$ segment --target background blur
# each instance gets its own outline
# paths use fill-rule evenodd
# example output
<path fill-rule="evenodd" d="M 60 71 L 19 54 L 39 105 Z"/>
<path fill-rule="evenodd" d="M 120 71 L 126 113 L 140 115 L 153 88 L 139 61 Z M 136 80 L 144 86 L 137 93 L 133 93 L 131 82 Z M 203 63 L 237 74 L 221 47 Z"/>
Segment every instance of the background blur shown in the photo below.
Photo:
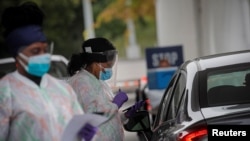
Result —
<path fill-rule="evenodd" d="M 136 40 L 140 46 L 140 52 L 143 52 L 143 48 L 155 46 L 156 42 L 155 23 L 155 8 L 153 0 L 146 0 L 147 2 L 143 0 L 138 0 L 130 2 L 126 0 L 86 0 L 92 4 L 92 10 L 91 16 L 93 16 L 93 26 L 96 38 L 99 36 L 108 38 L 117 48 L 119 52 L 119 59 L 126 58 L 126 48 L 129 44 L 127 23 L 127 19 L 129 18 L 133 19 L 134 26 L 137 34 Z M 55 45 L 54 54 L 60 54 L 65 56 L 68 60 L 73 52 L 79 52 L 81 48 L 82 41 L 87 38 L 88 34 L 84 28 L 86 23 L 86 19 L 89 20 L 88 16 L 84 15 L 84 11 L 87 11 L 84 8 L 84 0 L 29 0 L 36 2 L 42 9 L 45 13 L 46 17 L 44 24 L 44 29 L 47 36 L 49 40 L 54 41 Z M 0 13 L 2 13 L 5 8 L 11 6 L 17 5 L 27 0 L 2 0 L 0 3 Z M 0 54 L 1 58 L 7 56 L 3 42 L 2 34 L 0 40 Z M 3 32 L 2 26 L 0 29 L 1 33 Z"/>
<path fill-rule="evenodd" d="M 249 0 L 52 0 L 30 0 L 37 3 L 44 11 L 47 16 L 44 25 L 45 32 L 50 40 L 54 41 L 55 45 L 54 54 L 60 54 L 69 59 L 72 53 L 79 52 L 82 41 L 88 38 L 100 36 L 105 37 L 112 41 L 119 51 L 119 59 L 144 59 L 145 48 L 154 47 L 166 47 L 174 45 L 180 45 L 183 47 L 184 61 L 197 57 L 207 55 L 224 52 L 250 49 L 250 4 Z M 7 7 L 20 4 L 26 0 L 2 0 L 0 3 L 0 14 Z M 1 58 L 7 55 L 4 51 L 5 46 L 1 36 L 0 41 L 1 50 L 0 54 Z M 0 27 L 1 33 L 3 28 Z"/>
<path fill-rule="evenodd" d="M 54 41 L 54 54 L 59 54 L 64 56 L 69 59 L 72 53 L 78 53 L 81 49 L 81 45 L 84 40 L 93 37 L 106 37 L 115 45 L 119 52 L 118 66 L 116 82 L 119 87 L 131 87 L 129 82 L 136 87 L 141 87 L 134 83 L 143 78 L 147 75 L 145 56 L 145 49 L 156 47 L 167 47 L 180 44 L 183 48 L 183 57 L 185 61 L 196 57 L 218 53 L 233 51 L 250 49 L 250 0 L 29 0 L 36 2 L 42 9 L 46 16 L 44 23 L 44 30 L 49 40 Z M 0 15 L 6 7 L 15 6 L 27 0 L 1 0 L 0 3 Z M 9 57 L 1 33 L 0 40 L 0 58 Z M 130 93 L 131 105 L 134 101 L 134 90 Z M 136 134 L 131 133 L 134 139 L 125 138 L 129 140 L 135 140 Z M 1 25 L 0 32 L 4 31 Z"/>

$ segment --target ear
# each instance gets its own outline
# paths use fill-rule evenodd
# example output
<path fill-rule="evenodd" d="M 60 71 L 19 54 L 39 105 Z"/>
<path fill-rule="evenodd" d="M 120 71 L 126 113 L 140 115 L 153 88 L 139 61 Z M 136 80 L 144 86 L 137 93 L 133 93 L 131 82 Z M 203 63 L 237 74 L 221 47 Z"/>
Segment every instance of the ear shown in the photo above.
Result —
<path fill-rule="evenodd" d="M 15 63 L 16 69 L 20 74 L 22 74 L 26 75 L 26 71 L 25 70 L 18 60 L 17 61 L 17 56 L 15 59 Z M 21 57 L 18 58 L 19 60 L 20 58 Z"/>
<path fill-rule="evenodd" d="M 97 68 L 98 66 L 98 70 L 104 71 L 104 68 L 101 63 L 95 63 L 96 65 Z"/>
<path fill-rule="evenodd" d="M 92 63 L 92 64 L 88 66 L 86 70 L 92 74 L 98 79 L 99 79 L 99 75 L 101 70 L 102 72 L 102 68 L 97 64 L 99 63 Z"/>
<path fill-rule="evenodd" d="M 18 62 L 18 58 L 20 61 L 20 57 L 17 56 L 15 59 L 15 65 L 17 70 L 23 69 L 22 68 L 22 67 L 19 61 Z M 25 63 L 25 62 L 24 61 L 24 63 Z"/>

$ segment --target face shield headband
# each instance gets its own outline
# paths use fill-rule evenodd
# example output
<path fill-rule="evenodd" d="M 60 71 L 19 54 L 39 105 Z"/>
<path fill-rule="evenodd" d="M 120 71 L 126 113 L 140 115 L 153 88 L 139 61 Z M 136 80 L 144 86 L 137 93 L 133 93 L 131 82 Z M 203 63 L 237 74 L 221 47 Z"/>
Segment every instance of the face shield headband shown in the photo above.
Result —
<path fill-rule="evenodd" d="M 45 52 L 51 54 L 53 54 L 54 48 L 54 42 L 50 42 L 46 41 L 48 42 L 44 42 L 47 43 L 47 48 Z M 21 46 L 17 52 L 18 53 L 22 52 L 23 50 L 24 49 L 29 46 Z"/>
<path fill-rule="evenodd" d="M 94 52 L 91 54 L 99 54 L 103 56 L 105 56 L 106 61 L 108 62 L 112 62 L 116 60 L 116 57 L 118 53 L 116 50 L 107 50 L 109 51 L 101 52 Z"/>
<path fill-rule="evenodd" d="M 102 52 L 93 52 L 86 50 L 86 52 L 84 52 L 92 62 L 108 62 L 106 63 L 110 64 L 111 68 L 115 63 L 116 61 L 118 56 L 118 52 L 115 50 L 110 50 Z"/>

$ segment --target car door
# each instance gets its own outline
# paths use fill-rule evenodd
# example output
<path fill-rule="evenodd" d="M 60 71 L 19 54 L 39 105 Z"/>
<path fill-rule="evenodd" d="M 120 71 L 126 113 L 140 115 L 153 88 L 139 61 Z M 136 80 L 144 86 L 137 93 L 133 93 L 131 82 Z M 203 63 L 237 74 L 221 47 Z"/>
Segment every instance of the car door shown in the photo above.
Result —
<path fill-rule="evenodd" d="M 175 77 L 170 81 L 172 81 L 169 86 L 165 93 L 160 105 L 160 108 L 157 115 L 154 125 L 153 133 L 151 141 L 152 140 L 165 140 L 167 137 L 168 139 L 167 135 L 170 128 L 174 128 L 176 123 L 177 118 L 176 117 L 178 113 L 181 106 L 184 103 L 182 99 L 183 96 L 185 91 L 186 81 L 186 75 L 184 71 L 179 71 L 181 72 L 177 73 Z"/>

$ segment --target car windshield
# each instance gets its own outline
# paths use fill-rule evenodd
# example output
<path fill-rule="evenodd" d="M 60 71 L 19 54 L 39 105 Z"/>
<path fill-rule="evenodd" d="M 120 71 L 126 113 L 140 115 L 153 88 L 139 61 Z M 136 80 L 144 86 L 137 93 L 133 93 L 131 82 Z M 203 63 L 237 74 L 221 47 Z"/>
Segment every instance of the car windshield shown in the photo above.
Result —
<path fill-rule="evenodd" d="M 250 103 L 250 81 L 250 66 L 244 65 L 246 66 L 234 67 L 227 67 L 214 69 L 212 70 L 207 73 L 207 83 L 206 89 L 208 101 L 208 106 L 220 106 L 234 104 L 246 103 Z"/>
<path fill-rule="evenodd" d="M 66 78 L 68 76 L 67 71 L 66 67 L 67 69 L 67 67 L 65 63 L 57 61 L 52 61 L 51 67 L 49 71 L 50 74 L 58 78 Z"/>

